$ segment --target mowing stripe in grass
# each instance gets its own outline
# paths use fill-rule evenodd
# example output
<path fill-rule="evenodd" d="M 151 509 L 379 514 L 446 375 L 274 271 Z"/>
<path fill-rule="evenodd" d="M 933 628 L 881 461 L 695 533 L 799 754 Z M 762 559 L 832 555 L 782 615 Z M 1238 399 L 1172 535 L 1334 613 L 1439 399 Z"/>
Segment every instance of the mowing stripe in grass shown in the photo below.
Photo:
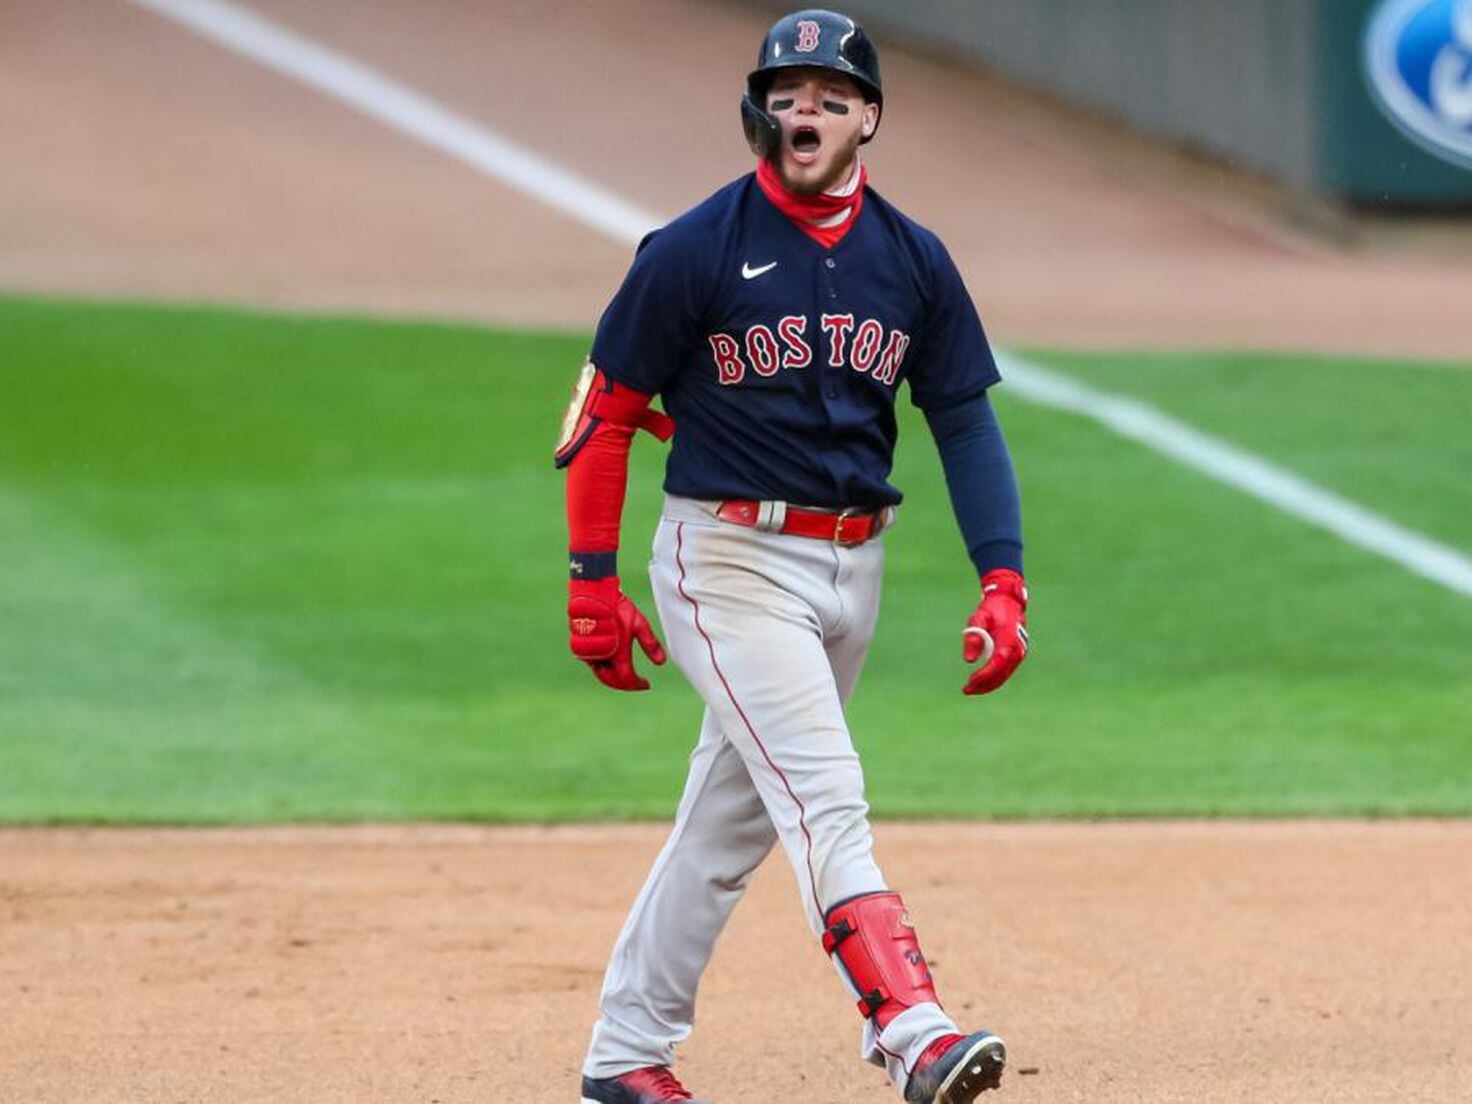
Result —
<path fill-rule="evenodd" d="M 98 539 L 34 501 L 35 497 L 0 484 L 0 560 L 7 568 L 0 576 L 0 607 L 6 611 L 7 629 L 0 641 L 0 729 L 8 709 L 29 702 L 80 702 L 118 705 L 147 704 L 164 697 L 195 694 L 218 705 L 234 694 L 249 697 L 307 690 L 301 677 L 214 631 L 207 621 L 173 608 L 157 592 L 147 571 L 135 567 L 109 542 Z"/>
<path fill-rule="evenodd" d="M 664 220 L 373 69 L 226 0 L 132 0 L 134 4 L 176 21 L 221 46 L 311 86 L 517 190 L 623 243 L 634 244 Z M 1091 388 L 1069 377 L 1008 357 L 1008 377 L 1016 393 L 1031 401 L 1083 415 L 1117 433 L 1406 568 L 1453 591 L 1472 598 L 1472 559 L 1251 454 L 1192 428 L 1143 403 Z"/>

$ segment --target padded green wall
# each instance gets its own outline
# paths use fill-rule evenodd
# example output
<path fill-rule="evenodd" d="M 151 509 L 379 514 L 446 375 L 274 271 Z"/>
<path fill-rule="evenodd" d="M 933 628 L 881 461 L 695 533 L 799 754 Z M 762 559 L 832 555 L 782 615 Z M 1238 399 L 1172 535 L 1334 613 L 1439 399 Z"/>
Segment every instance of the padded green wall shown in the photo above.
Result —
<path fill-rule="evenodd" d="M 1376 0 L 851 0 L 838 6 L 866 24 L 881 43 L 905 41 L 964 60 L 1124 120 L 1148 134 L 1189 146 L 1273 177 L 1294 188 L 1361 203 L 1400 206 L 1472 206 L 1472 171 L 1424 152 L 1386 119 L 1372 97 L 1360 63 L 1363 28 Z M 904 88 L 894 87 L 890 96 L 903 98 Z"/>

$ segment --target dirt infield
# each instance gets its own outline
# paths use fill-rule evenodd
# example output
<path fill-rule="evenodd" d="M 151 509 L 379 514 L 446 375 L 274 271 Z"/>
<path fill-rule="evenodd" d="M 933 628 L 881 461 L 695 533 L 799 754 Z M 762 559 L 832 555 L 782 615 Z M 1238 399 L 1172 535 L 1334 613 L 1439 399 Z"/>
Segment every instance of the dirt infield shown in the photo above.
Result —
<path fill-rule="evenodd" d="M 0 41 L 0 124 L 6 167 L 0 178 L 0 289 L 225 300 L 317 308 L 410 312 L 587 329 L 626 268 L 629 250 L 297 83 L 243 60 L 118 0 L 10 0 Z M 1375 248 L 1355 237 L 1340 245 L 1296 230 L 1295 202 L 1067 114 L 977 76 L 890 49 L 884 54 L 888 98 L 882 137 L 867 153 L 875 186 L 945 237 L 996 340 L 1004 344 L 1261 347 L 1460 357 L 1472 356 L 1472 267 L 1465 260 L 1472 235 L 1437 226 L 1438 248 Z M 260 11 L 375 66 L 653 211 L 673 215 L 750 166 L 737 126 L 737 89 L 766 21 L 760 10 L 679 1 L 357 0 L 352 4 L 261 0 Z"/>
<path fill-rule="evenodd" d="M 434 827 L 236 831 L 0 831 L 0 995 L 0 1099 L 21 1102 L 400 1102 L 566 1104 L 573 1096 L 604 957 L 662 833 L 657 827 L 514 829 Z M 962 1019 L 984 1021 L 1011 1040 L 1014 1061 L 1001 1099 L 1059 1104 L 1464 1101 L 1472 1098 L 1469 991 L 1472 824 L 1399 823 L 1004 825 L 882 825 L 878 852 L 917 915 L 942 990 Z M 765 865 L 717 951 L 684 1067 L 693 1086 L 722 1104 L 799 1099 L 824 1104 L 890 1100 L 881 1073 L 857 1061 L 856 1015 L 804 926 L 791 877 L 780 858 Z"/>
<path fill-rule="evenodd" d="M 571 1102 L 608 946 L 662 836 L 661 827 L 533 829 L 424 827 L 237 831 L 0 830 L 0 1103 Z M 954 1012 L 1006 1034 L 1014 1054 L 1002 1099 L 1058 1103 L 1472 1101 L 1472 823 L 881 825 L 880 860 L 912 906 Z M 622 273 L 629 251 L 355 114 L 116 0 L 10 0 L 0 20 L 0 289 L 421 313 L 586 328 Z M 1447 251 L 1334 244 L 1296 229 L 1286 201 L 952 68 L 887 53 L 888 117 L 870 158 L 875 185 L 944 235 L 1004 344 L 1231 345 L 1466 357 L 1472 349 L 1472 266 Z M 765 19 L 754 11 L 664 0 L 480 4 L 469 0 L 264 1 L 261 9 L 373 64 L 657 211 L 673 213 L 748 166 L 736 130 L 736 87 Z M 857 1064 L 855 1014 L 805 930 L 786 869 L 771 861 L 732 923 L 710 975 L 685 1071 L 718 1104 L 886 1101 L 881 1074 Z M 658 65 L 659 83 L 630 79 Z"/>

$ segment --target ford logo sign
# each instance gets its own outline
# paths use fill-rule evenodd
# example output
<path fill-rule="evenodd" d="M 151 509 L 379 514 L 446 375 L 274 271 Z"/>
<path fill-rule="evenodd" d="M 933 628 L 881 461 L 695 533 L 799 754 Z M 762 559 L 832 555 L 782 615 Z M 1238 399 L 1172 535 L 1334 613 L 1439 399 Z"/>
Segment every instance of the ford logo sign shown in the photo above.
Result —
<path fill-rule="evenodd" d="M 1366 27 L 1362 54 L 1368 81 L 1378 103 L 1389 119 L 1414 142 L 1441 158 L 1472 169 L 1472 0 L 1385 0 L 1375 10 Z"/>

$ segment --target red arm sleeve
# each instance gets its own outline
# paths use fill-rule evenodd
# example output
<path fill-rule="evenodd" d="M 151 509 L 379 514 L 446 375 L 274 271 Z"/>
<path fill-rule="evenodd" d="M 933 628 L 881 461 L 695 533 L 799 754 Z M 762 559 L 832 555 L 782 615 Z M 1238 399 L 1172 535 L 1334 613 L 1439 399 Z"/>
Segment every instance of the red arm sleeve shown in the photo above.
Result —
<path fill-rule="evenodd" d="M 602 422 L 594 429 L 567 468 L 566 498 L 570 550 L 576 553 L 614 553 L 619 545 L 621 519 L 626 493 L 629 452 L 635 431 L 635 427 Z"/>
<path fill-rule="evenodd" d="M 616 383 L 589 364 L 578 387 L 565 424 L 563 441 L 558 450 L 558 464 L 567 468 L 567 509 L 572 577 L 589 581 L 617 575 L 616 559 L 627 480 L 629 452 L 634 434 L 642 427 L 664 440 L 669 438 L 674 426 L 665 415 L 648 407 L 653 397 Z"/>

